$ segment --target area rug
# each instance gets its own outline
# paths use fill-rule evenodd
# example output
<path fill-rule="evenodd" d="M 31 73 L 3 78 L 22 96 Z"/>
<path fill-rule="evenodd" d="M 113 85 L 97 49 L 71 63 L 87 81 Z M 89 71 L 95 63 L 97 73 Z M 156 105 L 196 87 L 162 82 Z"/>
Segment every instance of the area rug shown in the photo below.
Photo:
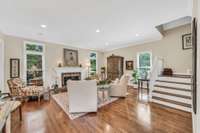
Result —
<path fill-rule="evenodd" d="M 52 97 L 55 101 L 62 109 L 69 117 L 69 118 L 73 120 L 82 116 L 86 115 L 88 113 L 69 113 L 68 108 L 67 93 L 65 92 L 63 93 L 61 93 L 52 95 Z M 111 98 L 113 97 L 109 98 L 109 100 L 107 100 L 104 102 L 102 102 L 98 104 L 98 108 L 100 108 L 113 102 L 119 99 L 120 98 Z"/>

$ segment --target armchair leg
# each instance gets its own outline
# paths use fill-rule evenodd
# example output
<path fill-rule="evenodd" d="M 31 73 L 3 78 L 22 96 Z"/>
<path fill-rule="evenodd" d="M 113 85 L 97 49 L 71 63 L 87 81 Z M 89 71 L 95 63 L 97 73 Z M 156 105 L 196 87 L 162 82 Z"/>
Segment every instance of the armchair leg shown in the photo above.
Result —
<path fill-rule="evenodd" d="M 40 103 L 40 98 L 41 98 L 39 94 L 38 99 L 38 103 Z"/>
<path fill-rule="evenodd" d="M 22 109 L 21 104 L 19 108 L 20 121 L 22 121 Z"/>

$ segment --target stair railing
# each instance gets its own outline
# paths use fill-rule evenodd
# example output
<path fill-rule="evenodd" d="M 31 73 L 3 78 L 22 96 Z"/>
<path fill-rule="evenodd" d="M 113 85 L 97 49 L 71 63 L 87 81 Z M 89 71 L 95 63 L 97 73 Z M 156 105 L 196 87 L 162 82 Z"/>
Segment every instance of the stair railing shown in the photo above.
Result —
<path fill-rule="evenodd" d="M 149 94 L 149 98 L 150 102 L 152 98 L 152 92 L 154 88 L 154 85 L 159 75 L 161 75 L 161 73 L 163 69 L 164 62 L 163 58 L 159 57 L 154 57 L 152 68 L 151 68 L 149 76 L 150 81 L 149 88 L 150 89 Z"/>

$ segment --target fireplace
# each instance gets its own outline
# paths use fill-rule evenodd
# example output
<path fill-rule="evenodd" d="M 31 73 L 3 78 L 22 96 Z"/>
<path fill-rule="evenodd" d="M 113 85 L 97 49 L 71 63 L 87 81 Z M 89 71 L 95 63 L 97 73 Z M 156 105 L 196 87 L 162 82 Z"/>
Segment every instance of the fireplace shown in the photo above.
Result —
<path fill-rule="evenodd" d="M 88 73 L 87 69 L 80 67 L 58 67 L 53 69 L 55 70 L 58 83 L 58 85 L 60 88 L 66 85 L 67 81 L 67 78 L 68 76 L 72 78 L 69 78 L 73 80 L 72 77 L 75 79 L 83 80 L 87 77 Z"/>
<path fill-rule="evenodd" d="M 81 73 L 79 72 L 70 72 L 66 73 L 62 73 L 61 75 L 62 83 L 62 87 L 68 86 L 67 85 L 67 81 L 70 80 L 81 80 Z"/>

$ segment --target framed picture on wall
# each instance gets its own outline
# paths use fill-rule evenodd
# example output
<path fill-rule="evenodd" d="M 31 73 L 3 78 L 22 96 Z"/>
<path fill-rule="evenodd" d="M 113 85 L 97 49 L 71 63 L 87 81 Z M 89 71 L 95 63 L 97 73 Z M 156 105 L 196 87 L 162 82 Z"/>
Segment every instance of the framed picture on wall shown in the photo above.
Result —
<path fill-rule="evenodd" d="M 133 70 L 133 61 L 126 61 L 126 70 Z"/>
<path fill-rule="evenodd" d="M 182 35 L 182 46 L 183 50 L 190 49 L 192 48 L 192 34 L 190 33 L 191 34 L 186 34 Z"/>
<path fill-rule="evenodd" d="M 78 62 L 78 51 L 76 50 L 68 49 L 64 49 L 64 66 L 78 66 L 79 65 Z"/>
<path fill-rule="evenodd" d="M 15 58 L 11 58 L 10 61 L 10 78 L 19 78 L 20 76 L 20 59 Z"/>

